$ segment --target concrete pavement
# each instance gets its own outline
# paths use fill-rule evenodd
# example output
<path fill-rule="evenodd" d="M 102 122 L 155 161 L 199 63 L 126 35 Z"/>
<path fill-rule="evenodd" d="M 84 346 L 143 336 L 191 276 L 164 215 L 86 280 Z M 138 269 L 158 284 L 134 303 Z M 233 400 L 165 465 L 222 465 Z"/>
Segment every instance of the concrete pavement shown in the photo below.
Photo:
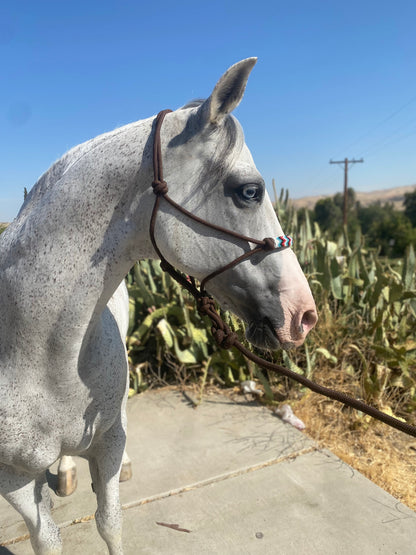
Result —
<path fill-rule="evenodd" d="M 128 452 L 133 462 L 133 480 L 120 484 L 123 509 L 123 538 L 125 554 L 204 554 L 357 555 L 412 555 L 416 553 L 416 514 L 327 451 L 321 450 L 301 432 L 282 422 L 266 408 L 239 396 L 209 395 L 196 410 L 181 392 L 169 390 L 158 390 L 145 393 L 128 401 Z M 66 498 L 54 497 L 54 519 L 61 527 L 65 555 L 100 555 L 108 552 L 97 532 L 93 516 L 96 505 L 86 462 L 77 458 L 79 484 L 76 493 Z M 32 553 L 25 526 L 17 512 L 0 500 L 0 554 L 27 555 Z"/>

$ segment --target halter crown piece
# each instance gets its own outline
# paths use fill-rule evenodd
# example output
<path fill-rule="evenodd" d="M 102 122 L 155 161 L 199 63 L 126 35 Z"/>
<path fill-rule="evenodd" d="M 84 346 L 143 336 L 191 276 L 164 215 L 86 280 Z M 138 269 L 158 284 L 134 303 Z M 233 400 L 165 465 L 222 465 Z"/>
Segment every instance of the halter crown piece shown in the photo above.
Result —
<path fill-rule="evenodd" d="M 265 360 L 256 355 L 240 343 L 237 336 L 222 319 L 218 313 L 213 299 L 205 293 L 204 288 L 207 281 L 253 255 L 262 251 L 282 250 L 291 246 L 293 242 L 291 237 L 284 235 L 274 238 L 267 238 L 261 241 L 231 231 L 206 221 L 194 215 L 173 201 L 168 195 L 168 188 L 166 183 L 163 179 L 163 170 L 161 153 L 160 130 L 164 117 L 172 110 L 165 110 L 157 114 L 153 148 L 153 156 L 154 178 L 152 185 L 156 197 L 151 217 L 149 231 L 153 246 L 161 261 L 161 268 L 172 276 L 182 287 L 190 292 L 196 300 L 200 314 L 208 316 L 212 323 L 211 331 L 216 341 L 220 347 L 227 349 L 233 346 L 239 350 L 246 358 L 265 369 L 276 372 L 297 382 L 319 394 L 335 400 L 373 417 L 411 436 L 416 437 L 416 427 L 400 420 L 343 393 L 315 383 L 304 376 L 296 373 L 282 366 Z M 258 245 L 254 249 L 250 250 L 223 267 L 213 272 L 203 279 L 199 291 L 196 286 L 194 278 L 187 278 L 176 270 L 165 258 L 158 247 L 155 237 L 155 224 L 161 198 L 163 198 L 179 211 L 199 223 L 228 235 Z"/>

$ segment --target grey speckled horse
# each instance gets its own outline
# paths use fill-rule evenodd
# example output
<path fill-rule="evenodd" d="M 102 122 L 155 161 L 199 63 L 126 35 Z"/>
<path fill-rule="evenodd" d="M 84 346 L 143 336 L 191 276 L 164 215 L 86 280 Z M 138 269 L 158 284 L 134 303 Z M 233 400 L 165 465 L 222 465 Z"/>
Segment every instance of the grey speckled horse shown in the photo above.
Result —
<path fill-rule="evenodd" d="M 109 132 L 70 150 L 39 179 L 15 220 L 0 238 L 0 492 L 24 516 L 36 554 L 61 553 L 60 531 L 52 520 L 45 472 L 53 462 L 64 455 L 80 455 L 88 459 L 97 500 L 96 524 L 112 555 L 122 553 L 118 479 L 126 437 L 125 409 L 127 386 L 126 357 L 124 342 L 126 289 L 119 285 L 137 258 L 155 257 L 148 230 L 154 195 L 152 191 L 152 143 L 154 132 L 154 117 Z M 255 59 L 251 58 L 232 66 L 220 79 L 209 99 L 199 105 L 192 104 L 167 115 L 162 130 L 162 150 L 165 174 L 171 197 L 195 214 L 251 237 L 276 237 L 283 233 L 248 149 L 239 123 L 230 113 L 239 104 Z M 224 306 L 248 322 L 248 338 L 257 345 L 272 348 L 300 345 L 316 320 L 315 305 L 305 278 L 293 252 L 289 249 L 279 252 L 260 253 L 211 280 L 207 289 Z M 178 213 L 163 200 L 156 227 L 157 243 L 167 259 L 179 269 L 200 279 L 250 249 L 248 242 L 208 229 Z"/>

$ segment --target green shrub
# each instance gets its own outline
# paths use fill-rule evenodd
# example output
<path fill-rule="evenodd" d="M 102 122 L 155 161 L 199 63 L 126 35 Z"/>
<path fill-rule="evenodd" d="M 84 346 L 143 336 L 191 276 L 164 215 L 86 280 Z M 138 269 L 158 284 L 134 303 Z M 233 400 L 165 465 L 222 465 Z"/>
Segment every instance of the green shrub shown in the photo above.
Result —
<path fill-rule="evenodd" d="M 404 258 L 393 262 L 379 257 L 377 252 L 366 249 L 364 239 L 358 230 L 353 245 L 349 244 L 346 232 L 336 243 L 329 240 L 315 223 L 314 234 L 307 220 L 297 229 L 294 247 L 310 283 L 320 317 L 318 324 L 308 337 L 306 345 L 309 352 L 295 355 L 300 365 L 304 367 L 307 361 L 312 361 L 312 371 L 318 367 L 334 367 L 340 374 L 340 384 L 345 377 L 351 377 L 358 388 L 354 394 L 389 411 L 392 404 L 399 413 L 411 412 L 416 406 L 416 304 L 415 253 L 411 243 L 407 248 Z"/>
<path fill-rule="evenodd" d="M 228 351 L 219 349 L 211 336 L 209 320 L 201 317 L 198 313 L 193 298 L 185 291 L 167 274 L 162 271 L 158 261 L 143 260 L 137 263 L 127 277 L 130 301 L 130 321 L 127 344 L 130 367 L 132 393 L 140 391 L 155 381 L 169 383 L 202 375 L 205 381 L 208 378 L 229 385 L 246 378 L 250 373 L 249 367 L 242 355 L 233 349 Z M 237 331 L 240 325 L 236 318 L 224 314 L 228 324 Z"/>

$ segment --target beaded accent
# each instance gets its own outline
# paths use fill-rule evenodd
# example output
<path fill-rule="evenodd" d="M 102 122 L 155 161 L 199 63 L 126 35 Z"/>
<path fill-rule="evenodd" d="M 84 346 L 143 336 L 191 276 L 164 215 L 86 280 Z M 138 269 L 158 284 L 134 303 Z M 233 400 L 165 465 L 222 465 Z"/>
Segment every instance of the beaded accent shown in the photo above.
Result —
<path fill-rule="evenodd" d="M 293 245 L 293 238 L 287 235 L 283 235 L 276 238 L 275 239 L 275 248 L 279 248 L 290 247 Z"/>

